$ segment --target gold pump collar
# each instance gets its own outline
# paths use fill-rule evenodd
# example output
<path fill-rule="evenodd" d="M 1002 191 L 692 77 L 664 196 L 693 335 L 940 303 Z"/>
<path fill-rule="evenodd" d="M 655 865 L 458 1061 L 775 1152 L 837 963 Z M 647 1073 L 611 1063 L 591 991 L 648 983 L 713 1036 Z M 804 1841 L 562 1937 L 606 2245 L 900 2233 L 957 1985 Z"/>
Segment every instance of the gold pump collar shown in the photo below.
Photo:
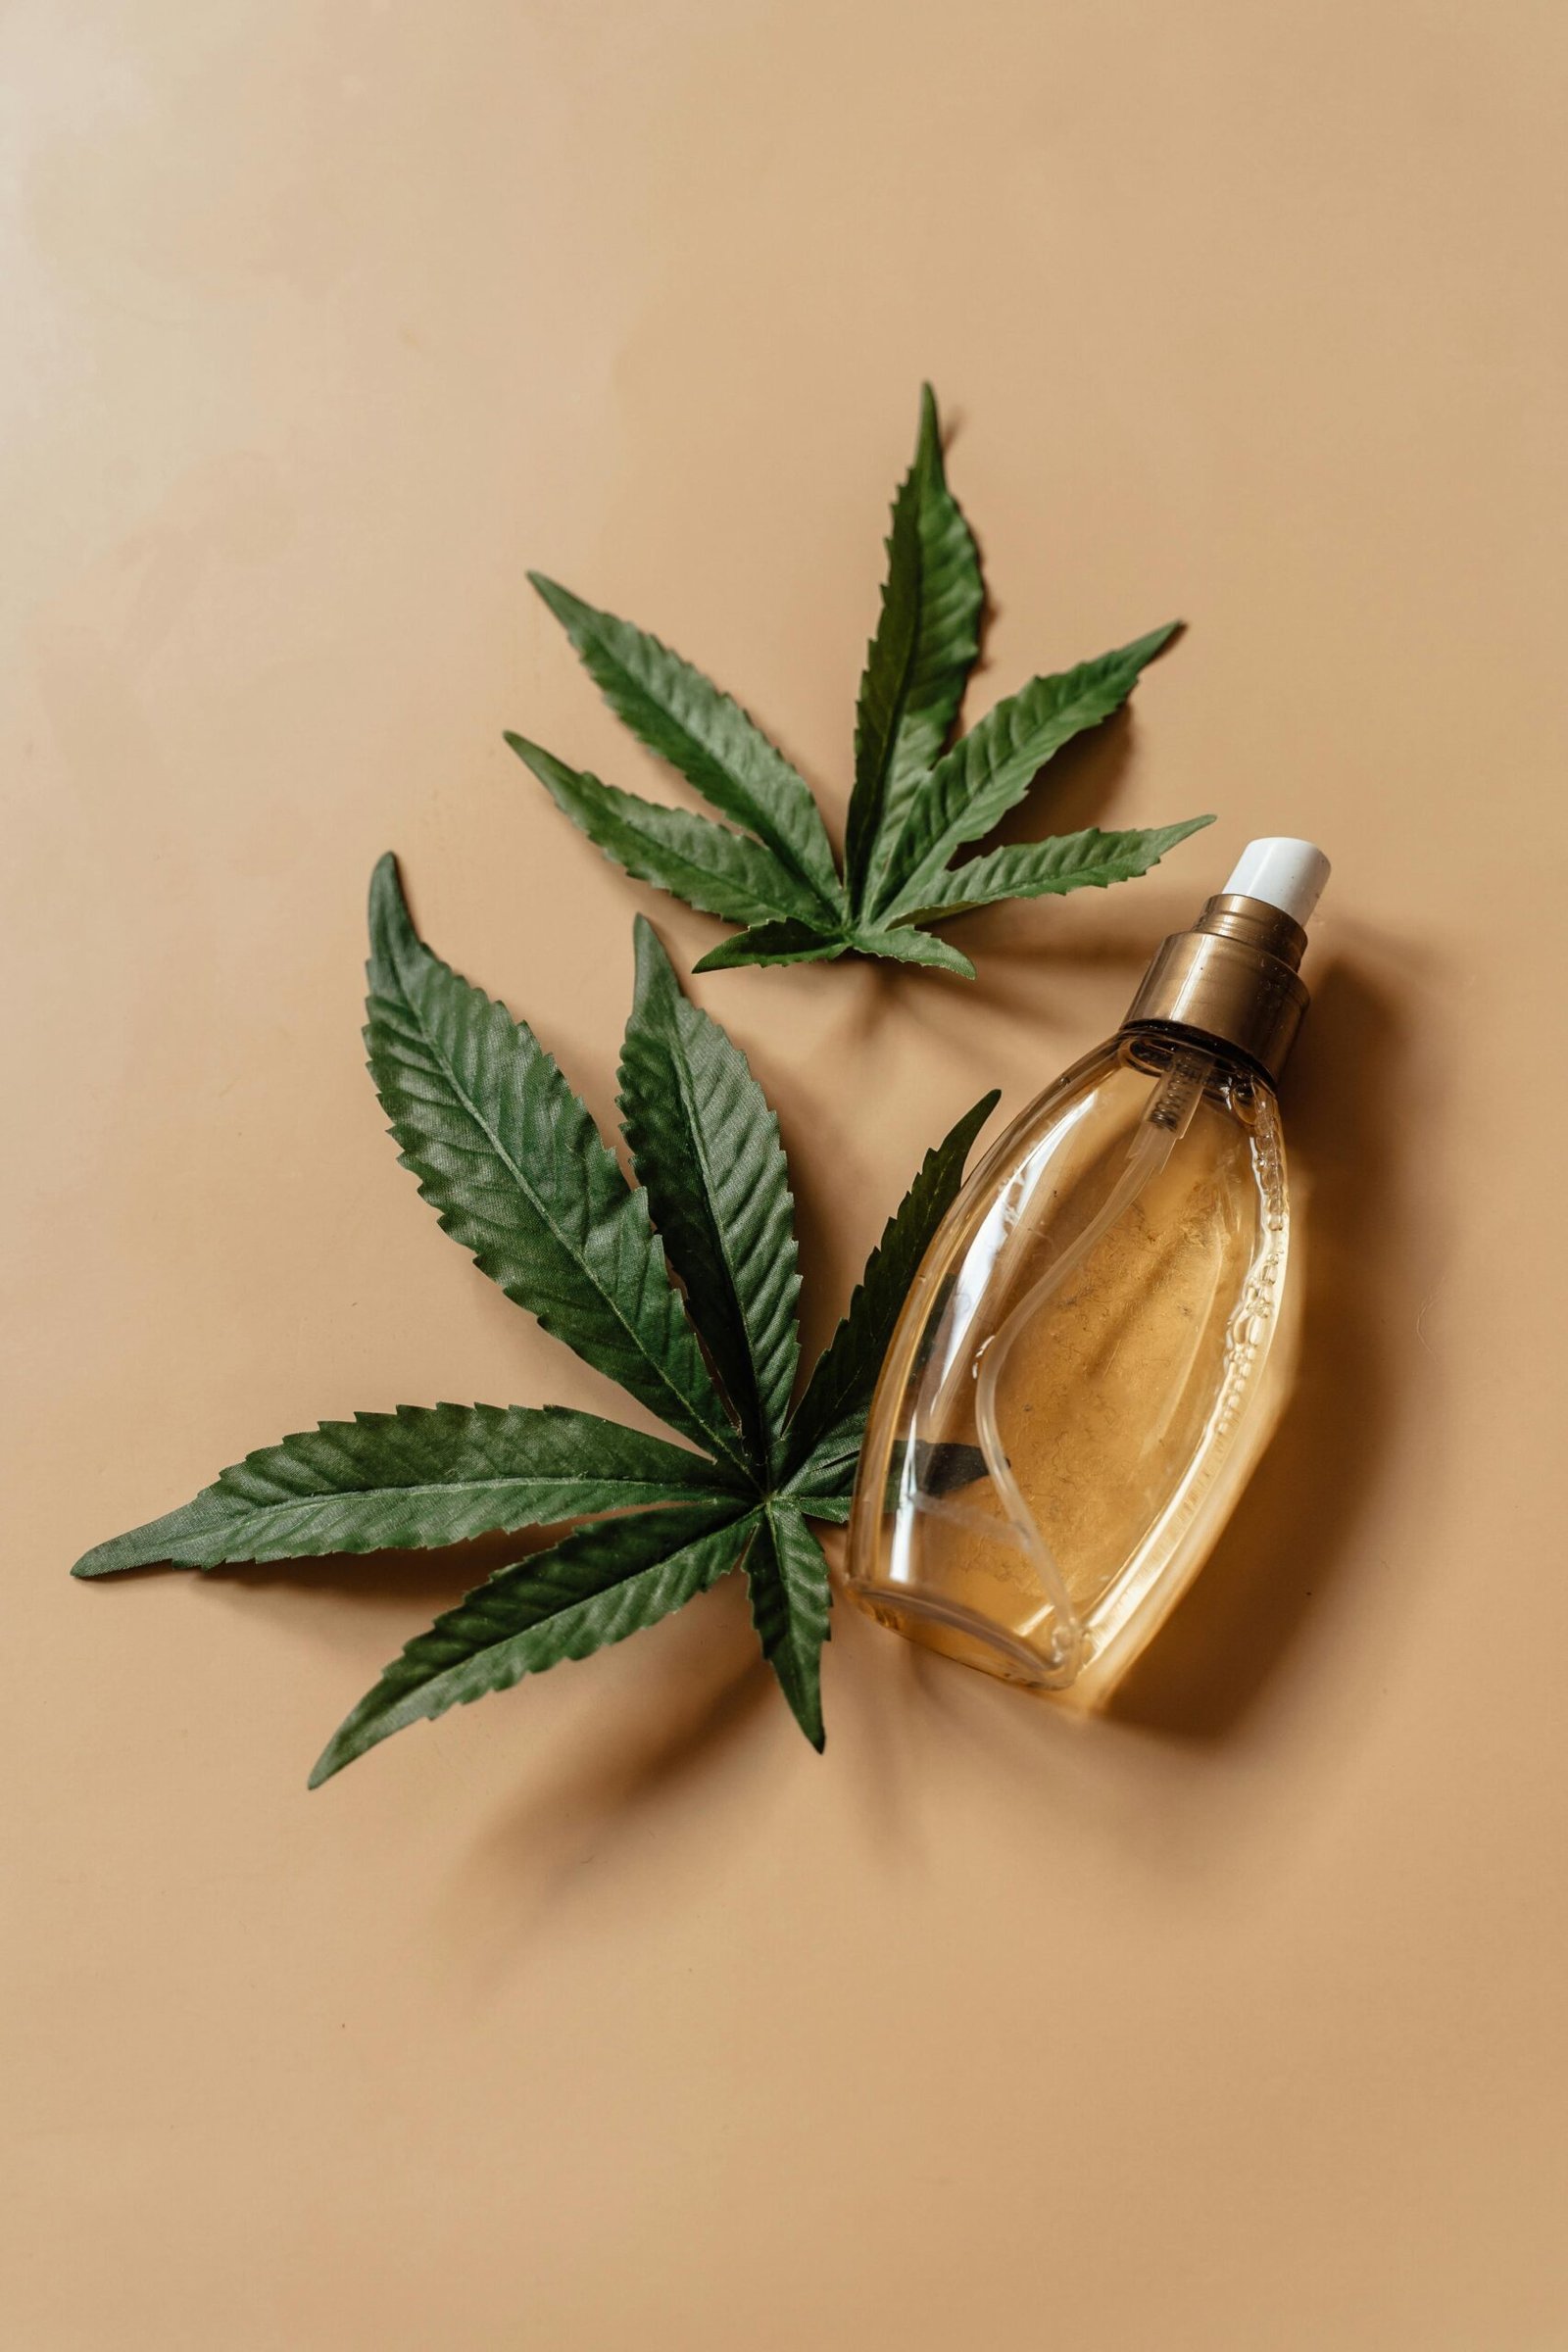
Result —
<path fill-rule="evenodd" d="M 1276 1085 L 1310 1000 L 1298 970 L 1306 943 L 1305 930 L 1291 915 L 1264 901 L 1228 892 L 1208 899 L 1194 928 L 1167 938 L 1153 956 L 1124 1020 L 1123 1031 L 1193 1038 L 1225 1048 L 1251 1063 Z"/>

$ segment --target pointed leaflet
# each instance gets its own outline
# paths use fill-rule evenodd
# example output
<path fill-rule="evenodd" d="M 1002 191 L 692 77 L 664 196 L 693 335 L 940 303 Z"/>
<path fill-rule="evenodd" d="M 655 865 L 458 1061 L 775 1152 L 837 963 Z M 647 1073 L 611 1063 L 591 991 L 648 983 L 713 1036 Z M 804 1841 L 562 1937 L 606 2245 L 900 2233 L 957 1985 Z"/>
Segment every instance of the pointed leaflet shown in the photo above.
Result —
<path fill-rule="evenodd" d="M 198 1567 L 446 1545 L 491 1531 L 506 1531 L 689 1497 L 694 1489 L 713 1490 L 714 1471 L 703 1457 L 593 1414 L 562 1408 L 437 1405 L 324 1424 L 246 1455 L 186 1505 L 85 1553 L 73 1573 L 89 1578 L 155 1563 Z"/>
<path fill-rule="evenodd" d="M 530 573 L 530 581 L 558 618 L 611 709 L 649 748 L 671 764 L 715 807 L 759 837 L 830 914 L 837 914 L 843 903 L 830 844 L 814 800 L 804 779 L 732 699 L 655 638 L 616 616 L 597 610 L 540 574 Z"/>
<path fill-rule="evenodd" d="M 711 1018 L 685 998 L 654 928 L 641 916 L 636 923 L 636 990 L 620 1062 L 620 1102 L 633 1162 L 697 1323 L 760 1468 L 773 1465 L 779 1449 L 799 1357 L 795 1310 L 800 1286 L 789 1179 L 776 1120 L 742 1053 Z"/>
<path fill-rule="evenodd" d="M 1007 899 L 1069 892 L 1086 886 L 1104 887 L 1146 873 L 1176 844 L 1215 820 L 1207 814 L 1162 827 L 1104 832 L 1095 829 L 1000 850 L 939 874 L 920 912 L 924 918 L 953 914 Z"/>
<path fill-rule="evenodd" d="M 907 1444 L 900 1439 L 891 1449 L 887 1478 L 887 1509 L 893 1510 L 907 1482 L 928 1497 L 939 1497 L 964 1489 L 989 1474 L 986 1456 L 980 1448 L 964 1442 L 914 1440 L 913 1462 L 909 1465 Z"/>
<path fill-rule="evenodd" d="M 962 1183 L 967 1151 L 1000 1097 L 993 1091 L 976 1103 L 929 1153 L 868 1261 L 846 1315 L 816 1366 L 791 1425 L 788 1460 L 790 1493 L 802 1497 L 849 1493 L 873 1389 L 908 1289 L 936 1231 Z"/>
<path fill-rule="evenodd" d="M 956 948 L 925 931 L 903 924 L 889 928 L 871 928 L 858 934 L 855 945 L 864 954 L 946 970 L 967 979 L 976 978 L 976 969 L 972 961 Z"/>
<path fill-rule="evenodd" d="M 820 1650 L 829 1634 L 830 1592 L 824 1554 L 798 1510 L 787 1503 L 769 1503 L 762 1513 L 746 1563 L 754 1622 L 761 1645 L 803 1732 L 819 1751 L 824 1743 L 820 1689 Z"/>
<path fill-rule="evenodd" d="M 647 1197 L 631 1188 L 585 1109 L 530 1030 L 435 957 L 413 930 L 391 856 L 381 859 L 372 882 L 368 1042 L 370 1068 L 402 1155 L 442 1223 L 501 1288 L 588 1362 L 698 1444 L 739 1466 L 738 1444 L 650 1224 Z"/>
<path fill-rule="evenodd" d="M 522 1677 L 608 1646 L 668 1614 L 738 1563 L 752 1521 L 737 1500 L 726 1507 L 684 1506 L 593 1525 L 481 1584 L 406 1647 L 337 1732 L 310 1776 L 313 1788 L 398 1729 L 515 1685 Z"/>
<path fill-rule="evenodd" d="M 929 385 L 922 388 L 920 429 L 915 459 L 897 495 L 888 546 L 889 567 L 878 625 L 867 652 L 858 710 L 855 785 L 847 820 L 846 868 L 853 905 L 858 906 L 879 869 L 881 855 L 897 835 L 912 794 L 937 758 L 956 716 L 966 678 L 976 657 L 983 589 L 975 545 L 945 480 L 936 401 Z"/>
<path fill-rule="evenodd" d="M 1172 623 L 1125 647 L 1066 672 L 1039 678 L 998 705 L 945 756 L 913 797 L 902 832 L 891 848 L 877 903 L 880 914 L 908 913 L 929 903 L 930 891 L 956 851 L 984 835 L 1023 797 L 1042 765 L 1072 737 L 1105 719 L 1127 700 L 1142 670 L 1167 643 L 1178 624 Z"/>
<path fill-rule="evenodd" d="M 757 924 L 722 941 L 700 959 L 693 969 L 701 972 L 754 965 L 783 965 L 838 958 L 848 951 L 850 942 L 844 937 L 825 937 L 805 924 L 788 921 L 773 921 Z"/>
<path fill-rule="evenodd" d="M 792 1487 L 787 1494 L 788 1501 L 808 1518 L 838 1524 L 845 1524 L 851 1517 L 854 1498 L 854 1457 L 850 1463 L 851 1476 L 846 1482 L 843 1478 L 842 1465 L 836 1463 L 830 1466 L 832 1476 L 842 1481 L 838 1492 L 799 1491 Z"/>
<path fill-rule="evenodd" d="M 760 843 L 691 811 L 665 807 L 606 785 L 588 772 L 574 770 L 536 745 L 509 731 L 504 739 L 553 795 L 559 806 L 605 854 L 635 877 L 664 888 L 699 909 L 749 925 L 777 918 L 807 920 L 822 911 L 813 895 Z"/>
<path fill-rule="evenodd" d="M 986 1459 L 979 1449 L 965 1443 L 917 1441 L 916 1482 L 923 1494 L 932 1496 L 959 1491 L 986 1474 Z M 838 1492 L 790 1490 L 788 1499 L 806 1518 L 841 1523 L 851 1518 L 858 1464 L 855 1454 L 826 1465 L 824 1475 L 839 1478 Z M 895 1508 L 902 1485 L 905 1450 L 902 1442 L 893 1448 L 887 1484 L 887 1509 Z"/>

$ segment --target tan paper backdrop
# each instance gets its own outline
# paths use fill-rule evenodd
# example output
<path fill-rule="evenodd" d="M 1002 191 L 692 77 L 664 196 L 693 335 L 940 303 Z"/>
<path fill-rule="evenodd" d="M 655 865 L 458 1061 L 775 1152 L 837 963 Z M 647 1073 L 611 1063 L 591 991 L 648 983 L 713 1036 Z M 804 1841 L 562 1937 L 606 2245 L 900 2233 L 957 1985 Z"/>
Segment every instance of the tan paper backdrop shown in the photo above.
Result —
<path fill-rule="evenodd" d="M 1102 2352 L 1553 2352 L 1564 2344 L 1563 1164 L 1565 20 L 1547 5 L 910 5 L 908 0 L 13 0 L 0 26 L 7 130 L 3 426 L 6 672 L 7 2001 L 4 2338 L 20 2352 L 711 2352 L 1081 2345 Z M 733 1586 L 617 1652 L 402 1738 L 313 1797 L 306 1769 L 375 1670 L 465 1580 L 452 1562 L 71 1585 L 72 1557 L 315 1417 L 444 1397 L 604 1404 L 608 1393 L 464 1262 L 398 1169 L 361 1062 L 363 888 L 390 845 L 433 942 L 536 1022 L 606 1115 L 640 905 L 689 966 L 715 927 L 624 881 L 565 824 L 499 742 L 505 724 L 657 793 L 522 579 L 533 563 L 658 628 L 745 696 L 842 809 L 857 674 L 922 373 L 949 404 L 954 479 L 984 540 L 997 616 L 970 707 L 1182 612 L 1191 633 L 1033 819 L 1221 817 L 1145 884 L 975 921 L 980 984 L 842 966 L 702 982 L 782 1107 L 819 1337 L 923 1145 L 992 1080 L 1012 1109 L 1117 1018 L 1144 956 L 1255 830 L 1310 831 L 1337 860 L 1287 1119 L 1314 1192 L 1308 1365 L 1297 1411 L 1204 1580 L 1109 1722 L 1087 1731 L 838 1613 L 819 1762 L 769 1690 Z"/>

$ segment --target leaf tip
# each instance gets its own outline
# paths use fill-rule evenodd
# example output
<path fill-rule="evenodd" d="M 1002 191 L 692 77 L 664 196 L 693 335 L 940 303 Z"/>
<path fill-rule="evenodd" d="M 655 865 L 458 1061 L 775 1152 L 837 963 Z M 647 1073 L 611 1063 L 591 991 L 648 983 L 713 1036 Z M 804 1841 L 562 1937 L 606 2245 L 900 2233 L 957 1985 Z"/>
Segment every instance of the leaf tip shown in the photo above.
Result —
<path fill-rule="evenodd" d="M 582 602 L 561 584 L 540 571 L 531 569 L 526 573 L 529 583 L 555 616 L 569 633 L 573 625 L 587 611 Z"/>
<path fill-rule="evenodd" d="M 197 1564 L 187 1550 L 184 1558 L 170 1556 L 174 1549 L 185 1547 L 174 1541 L 179 1531 L 170 1523 L 190 1519 L 189 1511 L 170 1514 L 89 1547 L 72 1566 L 72 1578 L 92 1581 L 135 1570 L 154 1568 L 189 1569 Z M 189 1537 L 188 1527 L 182 1532 Z"/>
<path fill-rule="evenodd" d="M 410 920 L 397 857 L 389 850 L 378 858 L 372 870 L 368 893 L 368 920 L 373 944 L 379 944 L 390 927 L 406 927 Z"/>
<path fill-rule="evenodd" d="M 134 1558 L 122 1556 L 128 1548 L 126 1539 L 122 1537 L 110 1540 L 92 1547 L 81 1555 L 73 1565 L 70 1572 L 74 1579 L 93 1581 L 122 1572 L 128 1567 L 145 1563 Z"/>
<path fill-rule="evenodd" d="M 735 967 L 736 963 L 742 959 L 727 955 L 730 940 L 739 935 L 732 933 L 697 960 L 692 967 L 694 973 L 699 974 Z"/>
<path fill-rule="evenodd" d="M 1185 631 L 1187 624 L 1183 618 L 1178 617 L 1151 631 L 1133 643 L 1127 650 L 1128 658 L 1141 669 L 1159 656 Z"/>
<path fill-rule="evenodd" d="M 505 742 L 574 822 L 581 822 L 574 787 L 580 787 L 584 780 L 543 747 L 514 731 L 507 730 L 503 732 Z"/>
<path fill-rule="evenodd" d="M 814 1751 L 819 1754 L 825 1749 L 826 1735 L 820 1679 L 820 1660 L 818 1655 L 803 1688 L 789 1693 L 792 1710 L 803 1734 Z M 830 1635 L 824 1630 L 822 1638 L 824 1643 Z"/>
<path fill-rule="evenodd" d="M 1166 855 L 1198 832 L 1203 830 L 1216 821 L 1215 813 L 1207 812 L 1161 827 L 1151 829 L 1152 850 L 1145 870 L 1160 863 Z"/>
<path fill-rule="evenodd" d="M 398 861 L 394 854 L 387 851 L 377 861 L 371 876 L 368 895 L 368 926 L 370 949 L 370 971 L 372 990 L 387 972 L 397 971 L 412 950 L 416 953 L 417 943 L 402 884 Z"/>
<path fill-rule="evenodd" d="M 323 1785 L 363 1752 L 363 1744 L 354 1740 L 352 1736 L 360 1710 L 356 1709 L 337 1730 L 313 1766 L 307 1782 L 307 1788 L 313 1790 Z"/>
<path fill-rule="evenodd" d="M 922 925 L 912 925 L 912 929 L 923 939 L 931 942 L 933 949 L 941 951 L 940 956 L 933 953 L 927 960 L 936 968 L 944 970 L 960 979 L 971 981 L 977 978 L 977 968 L 972 959 L 952 945 L 950 941 L 940 939 L 936 934 Z"/>
<path fill-rule="evenodd" d="M 817 1671 L 814 1665 L 808 1676 L 803 1677 L 781 1671 L 779 1659 L 772 1661 L 793 1719 L 809 1745 L 818 1755 L 824 1751 L 826 1736 Z"/>
<path fill-rule="evenodd" d="M 932 385 L 927 381 L 920 386 L 919 424 L 914 465 L 916 473 L 924 476 L 928 489 L 945 488 L 945 473 L 941 419 L 937 399 Z"/>
<path fill-rule="evenodd" d="M 640 1009 L 651 992 L 666 981 L 678 987 L 671 961 L 657 929 L 645 913 L 638 911 L 634 917 L 633 932 L 635 984 L 634 1006 Z"/>

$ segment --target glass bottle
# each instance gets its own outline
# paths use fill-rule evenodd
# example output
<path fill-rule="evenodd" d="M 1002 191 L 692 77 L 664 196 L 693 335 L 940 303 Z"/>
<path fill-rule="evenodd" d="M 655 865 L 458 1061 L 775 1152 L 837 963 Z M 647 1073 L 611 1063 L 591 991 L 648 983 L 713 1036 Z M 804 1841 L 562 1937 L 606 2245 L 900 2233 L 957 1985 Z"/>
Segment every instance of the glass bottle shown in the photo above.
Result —
<path fill-rule="evenodd" d="M 1272 839 L 1250 844 L 1224 891 L 1155 955 L 1118 1035 L 1074 1065 L 1019 1117 L 972 1175 L 934 1240 L 897 1325 L 869 1419 L 852 1522 L 849 1592 L 881 1623 L 964 1662 L 1086 1709 L 1102 1702 L 1179 1599 L 1209 1550 L 1273 1431 L 1292 1381 L 1297 1334 L 1289 1194 L 1275 1084 L 1308 1001 L 1297 971 L 1329 862 L 1310 843 Z"/>

